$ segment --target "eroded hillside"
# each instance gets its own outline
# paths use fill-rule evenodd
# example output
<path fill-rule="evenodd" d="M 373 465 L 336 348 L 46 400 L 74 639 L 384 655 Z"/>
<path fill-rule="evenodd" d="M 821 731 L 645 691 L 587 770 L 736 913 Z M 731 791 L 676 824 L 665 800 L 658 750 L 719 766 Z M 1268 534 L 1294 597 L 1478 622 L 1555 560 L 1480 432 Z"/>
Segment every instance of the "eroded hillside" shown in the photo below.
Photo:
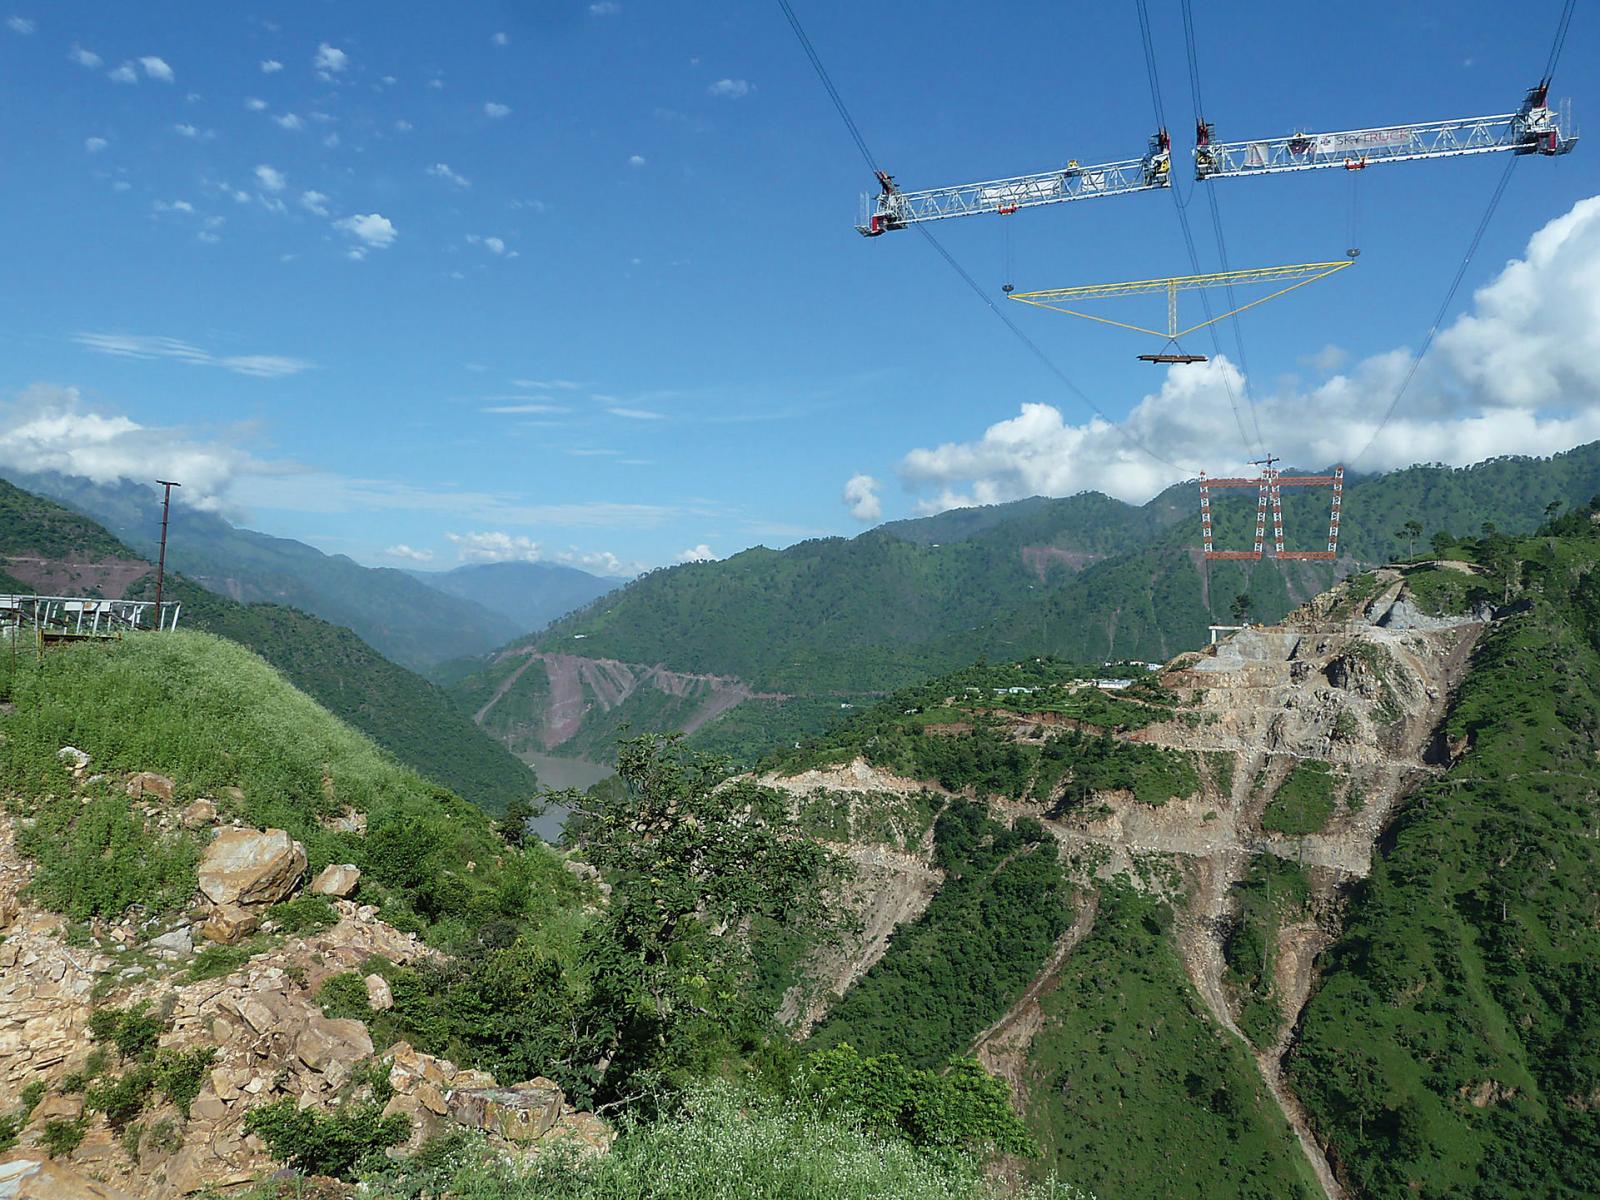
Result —
<path fill-rule="evenodd" d="M 842 738 L 763 780 L 789 789 L 803 810 L 849 801 L 850 822 L 832 832 L 866 866 L 852 895 L 865 920 L 855 943 L 818 954 L 804 999 L 793 994 L 784 1011 L 801 1032 L 928 1060 L 971 1050 L 1008 1081 L 1051 1160 L 1108 1196 L 1345 1195 L 1283 1069 L 1301 1010 L 1316 983 L 1316 961 L 1340 931 L 1351 886 L 1368 875 L 1380 837 L 1416 786 L 1443 770 L 1453 749 L 1437 734 L 1489 615 L 1485 606 L 1434 616 L 1441 574 L 1475 587 L 1472 566 L 1448 564 L 1416 572 L 1414 589 L 1396 569 L 1362 576 L 1305 605 L 1279 626 L 1250 628 L 1145 678 L 960 688 Z M 861 801 L 871 796 L 929 816 L 929 829 L 914 842 L 862 834 Z M 1006 981 L 1005 987 L 952 989 L 950 975 Z M 1006 844 L 992 860 L 956 842 Z M 968 900 L 948 904 L 955 871 Z M 972 810 L 959 837 L 952 816 Z M 1025 891 L 1018 865 L 1032 861 Z"/>

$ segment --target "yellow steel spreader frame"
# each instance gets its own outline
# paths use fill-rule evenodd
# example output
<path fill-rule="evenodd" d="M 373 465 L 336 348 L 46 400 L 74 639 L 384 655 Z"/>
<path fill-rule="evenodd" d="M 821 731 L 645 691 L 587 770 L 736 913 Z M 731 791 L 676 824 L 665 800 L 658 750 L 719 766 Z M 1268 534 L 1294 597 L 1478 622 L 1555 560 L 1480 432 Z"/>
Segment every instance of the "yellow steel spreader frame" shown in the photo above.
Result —
<path fill-rule="evenodd" d="M 1175 340 L 1231 316 L 1262 304 L 1354 265 L 1354 259 L 1282 266 L 1013 293 L 1010 299 L 1061 313 L 1158 337 Z M 1267 283 L 1284 285 L 1271 293 L 1182 329 L 1178 327 L 1178 296 L 1179 292 Z M 1070 305 L 1084 301 L 1162 292 L 1167 296 L 1168 326 L 1166 330 L 1153 329 L 1080 311 Z"/>

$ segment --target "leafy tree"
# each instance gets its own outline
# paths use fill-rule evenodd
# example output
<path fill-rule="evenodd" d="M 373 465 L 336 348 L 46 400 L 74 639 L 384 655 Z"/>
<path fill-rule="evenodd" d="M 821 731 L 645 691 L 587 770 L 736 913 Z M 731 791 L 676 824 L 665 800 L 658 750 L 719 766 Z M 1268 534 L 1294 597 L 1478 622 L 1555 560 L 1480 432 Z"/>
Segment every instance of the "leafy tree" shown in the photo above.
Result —
<path fill-rule="evenodd" d="M 600 1054 L 596 1065 L 605 1091 L 616 1095 L 633 1073 L 666 1065 L 674 1035 L 698 1020 L 726 1026 L 739 1018 L 752 960 L 746 930 L 750 921 L 765 918 L 792 932 L 823 929 L 829 922 L 824 889 L 843 876 L 843 860 L 798 831 L 780 794 L 745 781 L 729 781 L 726 764 L 688 751 L 676 737 L 649 735 L 621 743 L 617 761 L 622 788 L 593 797 L 599 803 L 585 811 L 582 845 L 589 861 L 609 877 L 614 889 L 605 913 L 586 931 L 584 948 L 591 972 L 591 994 L 584 1023 Z"/>
<path fill-rule="evenodd" d="M 1246 624 L 1252 607 L 1251 597 L 1245 592 L 1239 592 L 1233 599 L 1230 606 L 1230 613 L 1235 623 L 1240 624 Z"/>

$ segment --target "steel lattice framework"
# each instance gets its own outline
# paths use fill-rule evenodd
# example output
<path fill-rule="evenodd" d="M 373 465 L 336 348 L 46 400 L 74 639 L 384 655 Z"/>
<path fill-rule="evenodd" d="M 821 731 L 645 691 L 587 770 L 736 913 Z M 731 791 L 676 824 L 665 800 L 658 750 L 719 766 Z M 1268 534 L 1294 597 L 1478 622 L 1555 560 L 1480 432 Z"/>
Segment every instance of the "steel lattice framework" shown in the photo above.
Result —
<path fill-rule="evenodd" d="M 1272 466 L 1270 456 L 1260 476 L 1254 478 L 1236 477 L 1209 478 L 1202 472 L 1199 482 L 1203 554 L 1209 560 L 1260 560 L 1263 556 L 1268 513 L 1271 512 L 1276 557 L 1281 560 L 1334 560 L 1337 556 L 1344 469 L 1336 465 L 1331 475 L 1285 477 Z M 1326 551 L 1289 551 L 1285 546 L 1280 490 L 1285 487 L 1328 487 L 1332 489 L 1332 498 Z M 1215 550 L 1213 540 L 1210 491 L 1215 488 L 1251 488 L 1259 490 L 1254 543 L 1252 551 Z"/>
<path fill-rule="evenodd" d="M 1034 174 L 962 185 L 903 192 L 888 174 L 879 173 L 880 194 L 862 197 L 862 222 L 856 228 L 865 236 L 875 236 L 917 223 L 985 213 L 1010 214 L 1023 208 L 1170 188 L 1170 142 L 1164 130 L 1151 137 L 1148 151 L 1143 157 L 1091 166 L 1080 166 L 1073 162 L 1062 168 Z"/>
<path fill-rule="evenodd" d="M 1354 259 L 1290 265 L 1044 290 L 1011 294 L 1010 299 L 1060 313 L 1173 340 L 1261 304 L 1353 265 Z M 1178 293 L 1218 287 L 1246 286 L 1253 284 L 1284 284 L 1271 293 L 1210 317 L 1206 320 L 1182 329 L 1178 327 Z M 1157 330 L 1080 311 L 1071 306 L 1081 301 L 1131 296 L 1162 292 L 1167 296 L 1167 330 Z"/>
<path fill-rule="evenodd" d="M 1515 113 L 1328 133 L 1297 133 L 1284 137 L 1224 143 L 1211 143 L 1212 126 L 1200 123 L 1194 152 L 1197 180 L 1341 167 L 1353 170 L 1377 163 L 1409 161 L 1504 151 L 1520 154 L 1564 155 L 1571 151 L 1579 138 L 1570 131 L 1570 114 L 1559 116 L 1546 105 L 1546 85 L 1531 89 L 1521 108 Z"/>

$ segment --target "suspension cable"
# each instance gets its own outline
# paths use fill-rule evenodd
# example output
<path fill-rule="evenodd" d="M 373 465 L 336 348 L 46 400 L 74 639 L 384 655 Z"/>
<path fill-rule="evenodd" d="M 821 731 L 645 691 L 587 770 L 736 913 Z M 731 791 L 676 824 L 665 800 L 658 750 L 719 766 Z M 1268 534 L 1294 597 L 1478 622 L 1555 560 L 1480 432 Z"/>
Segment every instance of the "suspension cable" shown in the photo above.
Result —
<path fill-rule="evenodd" d="M 1543 81 L 1547 84 L 1553 79 L 1554 73 L 1566 40 L 1568 31 L 1575 8 L 1576 0 L 1566 0 L 1547 60 Z"/>
<path fill-rule="evenodd" d="M 1402 399 L 1413 381 L 1437 334 L 1505 192 L 1517 164 L 1521 160 L 1516 156 L 1510 156 L 1470 242 L 1419 349 L 1383 417 L 1362 449 L 1349 461 L 1353 464 L 1369 452 L 1395 414 Z"/>
<path fill-rule="evenodd" d="M 1147 0 L 1137 0 L 1136 4 L 1151 96 L 1156 118 L 1161 128 L 1167 129 Z M 1256 447 L 1261 454 L 1266 453 L 1256 406 L 1249 390 L 1249 376 L 1235 314 L 1234 324 L 1240 371 L 1244 381 L 1244 396 L 1249 409 Z M 1194 236 L 1189 222 L 1186 205 L 1172 187 L 1174 203 L 1187 253 L 1194 273 L 1202 273 Z M 1250 449 L 1252 437 L 1245 424 L 1244 414 L 1228 374 L 1219 371 L 1247 455 Z M 1222 352 L 1209 297 L 1203 289 L 1199 296 L 1207 321 L 1207 328 L 1215 356 L 1220 357 Z M 1212 206 L 1213 223 L 1220 241 L 1220 227 L 1211 190 L 1207 188 L 1208 201 Z M 1198 75 L 1191 73 L 1191 93 L 1198 96 Z M 1230 307 L 1236 307 L 1230 283 L 1227 290 Z M 1225 248 L 1222 253 L 1223 270 L 1228 270 Z M 1193 28 L 1191 19 L 1186 22 L 1186 30 Z"/>
<path fill-rule="evenodd" d="M 1060 381 L 1071 394 L 1131 446 L 1161 464 L 1187 476 L 1188 470 L 1158 453 L 1130 432 L 1124 424 L 1109 417 L 994 301 L 987 292 L 923 223 L 913 225 L 927 242 L 990 311 L 1045 368 Z M 797 38 L 867 165 L 876 174 L 879 170 L 877 162 L 788 0 L 777 0 Z"/>

